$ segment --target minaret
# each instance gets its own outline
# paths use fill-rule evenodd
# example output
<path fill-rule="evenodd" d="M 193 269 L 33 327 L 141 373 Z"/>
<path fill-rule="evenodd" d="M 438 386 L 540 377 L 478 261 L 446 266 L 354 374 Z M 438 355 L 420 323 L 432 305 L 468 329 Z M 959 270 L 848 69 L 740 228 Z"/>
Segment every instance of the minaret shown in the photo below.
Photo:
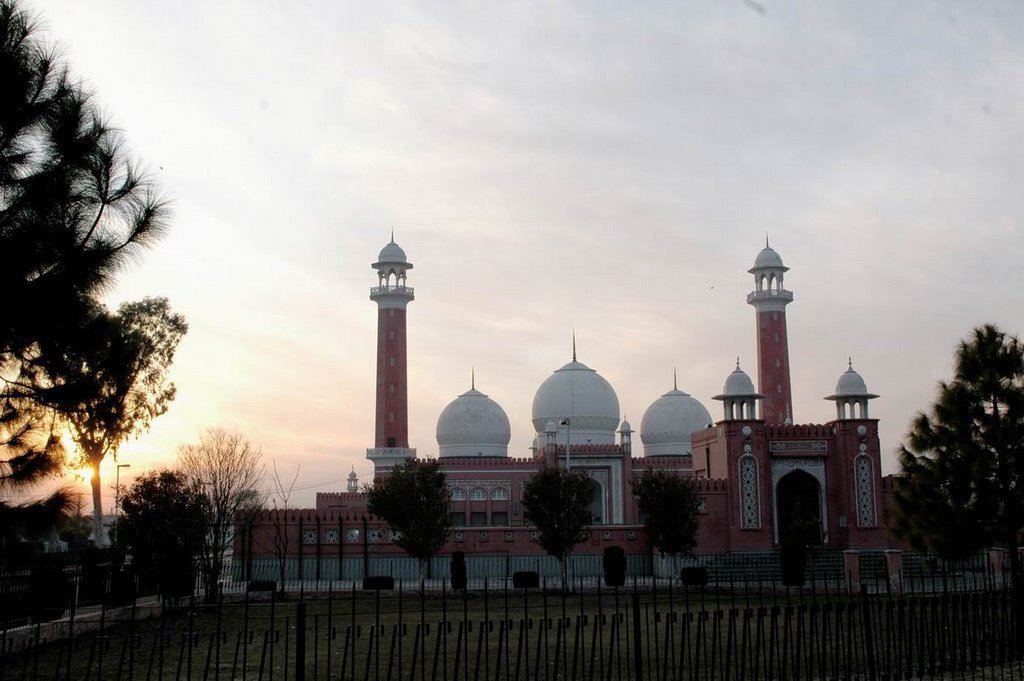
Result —
<path fill-rule="evenodd" d="M 377 261 L 372 266 L 378 273 L 378 285 L 370 289 L 370 297 L 378 306 L 377 371 L 375 429 L 375 447 L 367 450 L 367 458 L 374 462 L 376 474 L 387 471 L 393 466 L 416 455 L 415 449 L 409 448 L 408 427 L 406 336 L 406 306 L 414 297 L 414 289 L 406 285 L 406 272 L 414 266 L 407 261 L 405 251 L 395 243 L 393 238 L 381 251 Z"/>
<path fill-rule="evenodd" d="M 762 406 L 762 418 L 768 424 L 793 423 L 793 417 L 787 334 L 786 307 L 793 299 L 793 294 L 783 287 L 783 277 L 788 268 L 783 265 L 781 257 L 769 246 L 766 236 L 766 246 L 758 255 L 753 266 L 749 271 L 755 278 L 755 290 L 747 295 L 747 302 L 756 309 L 759 389 L 765 395 Z"/>

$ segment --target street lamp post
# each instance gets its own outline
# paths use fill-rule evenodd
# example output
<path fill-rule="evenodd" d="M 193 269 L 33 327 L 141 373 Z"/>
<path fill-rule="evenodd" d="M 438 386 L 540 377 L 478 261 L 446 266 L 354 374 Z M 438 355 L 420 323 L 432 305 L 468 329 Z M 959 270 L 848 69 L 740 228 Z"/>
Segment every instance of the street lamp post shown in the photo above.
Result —
<path fill-rule="evenodd" d="M 120 470 L 123 468 L 130 468 L 130 464 L 116 464 L 115 483 L 115 499 L 114 510 L 113 543 L 116 547 L 117 543 L 117 533 L 120 510 L 120 487 L 119 480 Z"/>

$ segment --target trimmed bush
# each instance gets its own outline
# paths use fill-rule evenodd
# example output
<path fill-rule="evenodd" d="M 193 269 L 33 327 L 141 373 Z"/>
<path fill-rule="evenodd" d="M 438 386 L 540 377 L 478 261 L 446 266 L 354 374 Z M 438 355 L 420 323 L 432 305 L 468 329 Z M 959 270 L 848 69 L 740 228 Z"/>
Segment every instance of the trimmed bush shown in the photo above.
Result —
<path fill-rule="evenodd" d="M 522 571 L 513 573 L 513 588 L 539 588 L 539 576 L 537 572 L 533 571 Z"/>
<path fill-rule="evenodd" d="M 394 578 L 390 576 L 371 576 L 364 578 L 361 589 L 370 591 L 389 590 L 394 590 Z"/>
<path fill-rule="evenodd" d="M 680 580 L 683 585 L 692 586 L 706 586 L 708 583 L 708 572 L 706 567 L 683 567 L 680 572 Z"/>

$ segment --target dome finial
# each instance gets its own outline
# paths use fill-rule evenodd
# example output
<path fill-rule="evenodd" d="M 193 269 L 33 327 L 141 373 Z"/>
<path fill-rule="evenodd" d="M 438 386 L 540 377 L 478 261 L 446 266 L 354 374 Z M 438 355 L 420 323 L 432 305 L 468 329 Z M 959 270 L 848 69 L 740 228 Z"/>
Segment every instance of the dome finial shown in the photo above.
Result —
<path fill-rule="evenodd" d="M 849 371 L 853 371 L 852 366 L 852 357 L 848 357 L 848 369 Z"/>
<path fill-rule="evenodd" d="M 678 390 L 677 373 L 677 368 L 673 366 L 673 390 Z"/>
<path fill-rule="evenodd" d="M 739 356 L 737 356 L 736 361 L 736 370 L 740 370 L 740 360 Z"/>
<path fill-rule="evenodd" d="M 471 389 L 475 390 L 475 367 L 471 367 Z"/>
<path fill-rule="evenodd" d="M 577 361 L 576 341 L 575 332 L 573 329 L 572 336 L 572 360 Z"/>
<path fill-rule="evenodd" d="M 390 243 L 394 243 L 394 227 L 392 227 L 391 232 L 391 239 Z"/>
<path fill-rule="evenodd" d="M 766 239 L 765 246 L 766 248 L 770 248 L 769 241 L 769 234 L 767 230 L 766 232 Z"/>

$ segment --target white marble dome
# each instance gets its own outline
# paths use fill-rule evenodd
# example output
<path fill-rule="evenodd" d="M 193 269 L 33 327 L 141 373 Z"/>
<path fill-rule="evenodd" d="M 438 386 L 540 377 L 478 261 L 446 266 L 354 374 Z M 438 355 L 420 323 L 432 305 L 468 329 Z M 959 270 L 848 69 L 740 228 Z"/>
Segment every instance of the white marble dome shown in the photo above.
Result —
<path fill-rule="evenodd" d="M 542 436 L 549 421 L 559 424 L 555 442 L 564 445 L 568 431 L 570 444 L 615 444 L 615 432 L 620 420 L 619 402 L 613 387 L 594 370 L 574 359 L 556 371 L 541 384 L 534 397 L 532 409 L 532 422 L 537 433 Z M 566 420 L 570 421 L 568 428 L 563 424 Z"/>
<path fill-rule="evenodd" d="M 645 412 L 641 422 L 640 431 L 645 456 L 687 455 L 691 453 L 691 433 L 704 429 L 713 422 L 710 412 L 696 399 L 684 392 L 674 388 L 657 399 Z"/>
<path fill-rule="evenodd" d="M 436 434 L 440 458 L 453 457 L 507 457 L 511 432 L 509 419 L 502 407 L 483 393 L 473 388 L 459 396 L 445 407 L 438 418 Z"/>
<path fill-rule="evenodd" d="M 775 250 L 767 246 L 757 255 L 752 269 L 771 268 L 784 268 L 781 257 Z"/>
<path fill-rule="evenodd" d="M 380 252 L 378 258 L 378 263 L 407 263 L 407 256 L 403 249 L 396 243 L 392 239 Z"/>

